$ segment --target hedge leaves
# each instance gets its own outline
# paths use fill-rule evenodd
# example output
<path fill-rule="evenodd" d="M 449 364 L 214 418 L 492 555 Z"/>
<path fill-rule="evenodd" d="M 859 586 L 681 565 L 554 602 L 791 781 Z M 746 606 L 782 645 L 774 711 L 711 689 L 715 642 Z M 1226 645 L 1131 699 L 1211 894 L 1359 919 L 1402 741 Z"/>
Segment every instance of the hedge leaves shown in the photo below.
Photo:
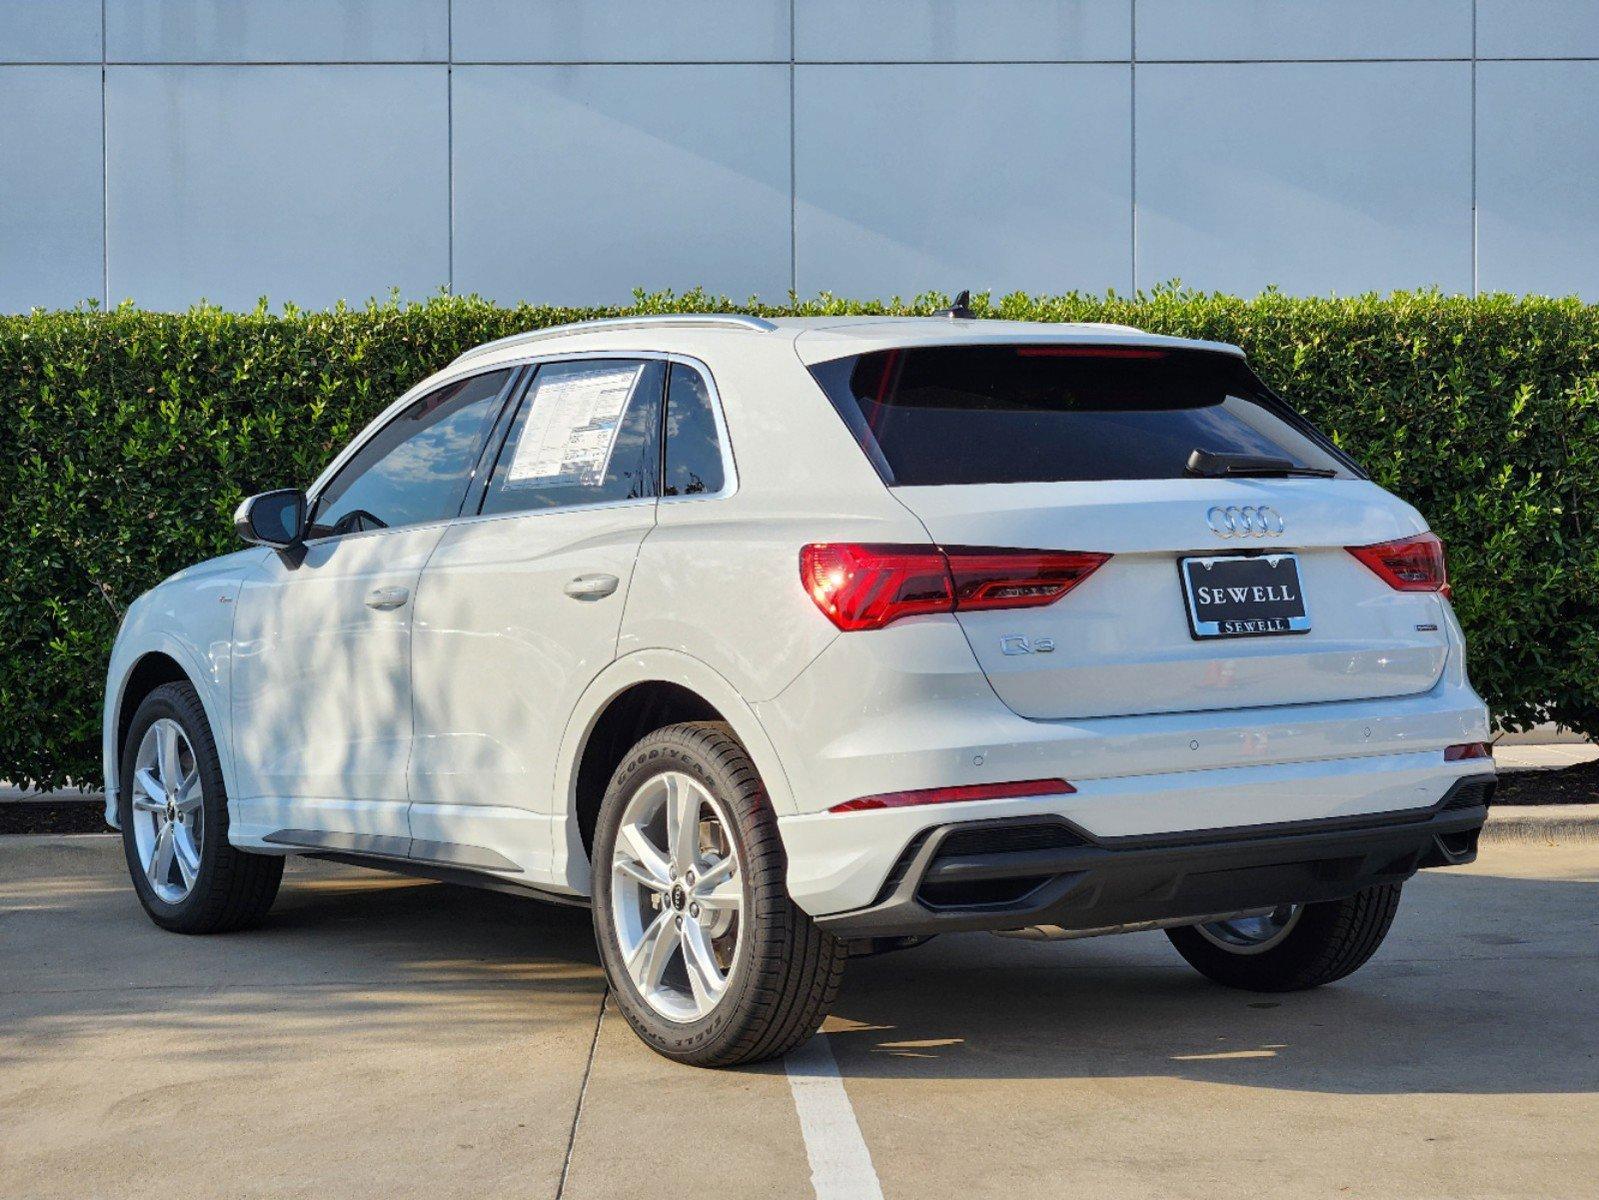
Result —
<path fill-rule="evenodd" d="M 228 518 L 241 496 L 306 481 L 388 401 L 469 346 L 520 330 L 624 311 L 692 311 L 733 306 L 695 292 L 683 297 L 640 295 L 630 310 L 502 309 L 470 297 L 319 312 L 75 311 L 0 318 L 0 475 L 6 499 L 0 518 L 6 553 L 0 609 L 0 777 L 50 787 L 98 782 L 100 710 L 106 661 L 123 606 L 182 565 L 236 548 Z M 1241 344 L 1263 376 L 1371 470 L 1376 480 L 1419 507 L 1448 545 L 1456 608 L 1470 638 L 1472 678 L 1501 721 L 1515 727 L 1548 718 L 1599 735 L 1599 308 L 1571 300 L 1448 297 L 1427 293 L 1345 299 L 1296 299 L 1269 293 L 1253 300 L 1164 290 L 1135 298 L 1084 296 L 978 298 L 980 314 L 1045 321 L 1098 320 Z M 930 312 L 944 296 L 878 306 L 824 298 L 782 309 L 742 306 L 762 313 Z"/>

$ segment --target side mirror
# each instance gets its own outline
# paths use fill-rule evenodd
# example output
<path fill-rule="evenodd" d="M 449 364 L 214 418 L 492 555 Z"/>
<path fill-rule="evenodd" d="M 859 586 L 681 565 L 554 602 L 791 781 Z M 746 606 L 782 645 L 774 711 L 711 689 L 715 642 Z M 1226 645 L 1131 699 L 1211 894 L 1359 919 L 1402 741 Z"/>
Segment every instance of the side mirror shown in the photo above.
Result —
<path fill-rule="evenodd" d="M 305 493 L 298 489 L 281 489 L 255 495 L 244 500 L 234 514 L 234 527 L 240 538 L 247 543 L 286 549 L 300 543 L 305 535 L 308 505 Z"/>

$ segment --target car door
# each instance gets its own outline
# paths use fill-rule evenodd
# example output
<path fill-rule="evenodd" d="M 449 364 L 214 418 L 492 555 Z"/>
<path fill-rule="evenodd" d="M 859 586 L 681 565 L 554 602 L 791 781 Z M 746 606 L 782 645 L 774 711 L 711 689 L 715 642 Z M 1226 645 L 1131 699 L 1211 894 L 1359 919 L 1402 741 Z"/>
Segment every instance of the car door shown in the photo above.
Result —
<path fill-rule="evenodd" d="M 311 501 L 311 526 L 303 547 L 266 555 L 240 588 L 234 629 L 232 702 L 236 801 L 249 825 L 274 831 L 269 840 L 403 856 L 408 850 L 406 770 L 411 742 L 411 641 L 414 598 L 421 569 L 463 501 L 514 371 L 507 369 L 466 377 L 421 396 L 374 430 Z"/>
<path fill-rule="evenodd" d="M 518 872 L 531 881 L 548 877 L 553 813 L 552 766 L 566 721 L 582 691 L 615 656 L 623 607 L 639 545 L 654 524 L 659 463 L 659 428 L 666 364 L 660 359 L 618 357 L 545 362 L 534 372 L 484 484 L 478 513 L 460 519 L 444 534 L 423 575 L 416 606 L 413 659 L 415 738 L 410 774 L 413 851 L 439 861 Z"/>

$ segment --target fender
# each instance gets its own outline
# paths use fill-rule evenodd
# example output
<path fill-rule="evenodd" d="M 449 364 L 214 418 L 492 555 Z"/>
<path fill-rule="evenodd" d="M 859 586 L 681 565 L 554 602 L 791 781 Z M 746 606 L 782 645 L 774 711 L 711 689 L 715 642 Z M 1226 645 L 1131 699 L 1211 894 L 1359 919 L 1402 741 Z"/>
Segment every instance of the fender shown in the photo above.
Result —
<path fill-rule="evenodd" d="M 265 554 L 254 546 L 183 570 L 136 599 L 129 607 L 115 639 L 108 669 L 102 729 L 102 754 L 107 800 L 107 820 L 115 827 L 115 800 L 118 790 L 117 718 L 134 664 L 149 653 L 164 653 L 178 664 L 195 687 L 213 734 L 224 784 L 233 798 L 236 777 L 230 712 L 233 620 L 242 572 Z"/>
<path fill-rule="evenodd" d="M 563 733 L 555 765 L 553 807 L 561 833 L 555 833 L 551 867 L 556 878 L 578 893 L 589 895 L 590 871 L 576 816 L 577 765 L 602 712 L 616 696 L 636 684 L 656 681 L 673 683 L 696 692 L 721 713 L 751 756 L 779 816 L 797 812 L 788 777 L 775 747 L 752 708 L 734 686 L 705 662 L 680 651 L 657 648 L 635 651 L 609 665 L 591 683 L 579 699 Z"/>
<path fill-rule="evenodd" d="M 106 795 L 106 820 L 116 829 L 116 800 L 119 790 L 120 751 L 116 744 L 118 720 L 127 686 L 135 665 L 150 653 L 161 653 L 176 661 L 196 689 L 215 741 L 225 786 L 232 796 L 233 764 L 231 727 L 227 719 L 226 675 L 230 665 L 227 660 L 211 665 L 197 646 L 166 631 L 143 631 L 136 641 L 119 638 L 108 671 L 107 702 L 103 718 L 103 760 Z"/>

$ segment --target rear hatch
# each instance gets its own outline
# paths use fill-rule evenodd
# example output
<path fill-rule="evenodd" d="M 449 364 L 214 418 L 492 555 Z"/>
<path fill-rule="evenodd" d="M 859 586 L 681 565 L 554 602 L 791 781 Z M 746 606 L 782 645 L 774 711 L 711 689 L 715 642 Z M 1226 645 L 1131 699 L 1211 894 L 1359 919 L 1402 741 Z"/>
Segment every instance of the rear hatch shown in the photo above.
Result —
<path fill-rule="evenodd" d="M 1259 383 L 1238 355 L 1219 350 L 1032 344 L 929 346 L 871 352 L 813 365 L 811 369 L 895 493 L 941 547 L 1084 551 L 1111 556 L 1064 596 L 1048 605 L 955 612 L 998 697 L 1030 719 L 1066 719 L 1364 699 L 1422 693 L 1437 683 L 1447 659 L 1446 621 L 1436 581 L 1391 581 L 1346 549 L 1412 538 L 1426 530 L 1418 513 L 1360 476 L 1358 468 Z M 1188 467 L 1194 450 L 1204 451 L 1205 477 Z"/>

